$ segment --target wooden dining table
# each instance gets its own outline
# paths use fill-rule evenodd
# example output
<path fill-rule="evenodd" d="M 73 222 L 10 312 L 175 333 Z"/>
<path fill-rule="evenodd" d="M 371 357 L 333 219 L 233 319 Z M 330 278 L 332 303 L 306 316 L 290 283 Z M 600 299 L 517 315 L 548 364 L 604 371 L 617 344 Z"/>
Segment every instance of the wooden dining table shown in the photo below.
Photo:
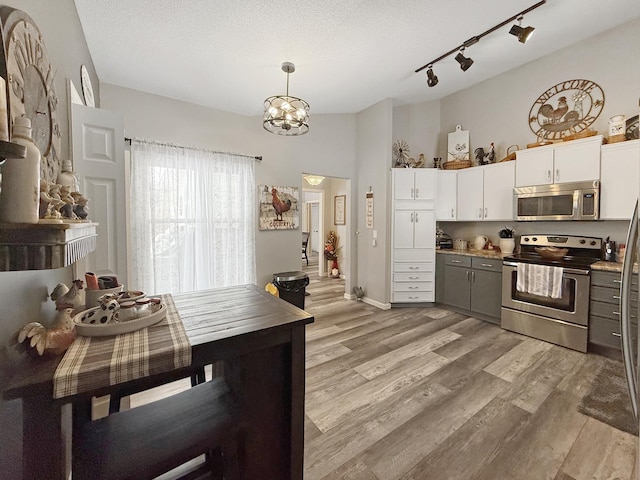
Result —
<path fill-rule="evenodd" d="M 315 320 L 312 315 L 252 285 L 240 286 L 172 295 L 191 345 L 192 361 L 190 366 L 140 378 L 113 386 L 105 385 L 89 391 L 54 399 L 53 392 L 53 375 L 62 357 L 29 358 L 3 391 L 4 399 L 21 399 L 23 407 L 23 476 L 25 480 L 68 479 L 73 452 L 71 429 L 75 410 L 82 411 L 93 397 L 103 396 L 123 389 L 129 392 L 141 391 L 186 377 L 205 366 L 221 360 L 225 379 L 245 410 L 247 431 L 245 440 L 244 471 L 247 479 L 301 480 L 303 476 L 305 370 L 305 326 Z"/>

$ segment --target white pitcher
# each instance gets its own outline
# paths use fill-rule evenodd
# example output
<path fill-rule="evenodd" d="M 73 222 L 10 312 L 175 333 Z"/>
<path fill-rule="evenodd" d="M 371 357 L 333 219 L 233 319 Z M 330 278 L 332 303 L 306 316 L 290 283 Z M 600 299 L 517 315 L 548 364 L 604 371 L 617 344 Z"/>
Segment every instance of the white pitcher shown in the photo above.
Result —
<path fill-rule="evenodd" d="M 479 235 L 475 237 L 473 242 L 475 251 L 476 250 L 481 250 L 484 248 L 488 241 L 488 237 L 481 235 Z"/>

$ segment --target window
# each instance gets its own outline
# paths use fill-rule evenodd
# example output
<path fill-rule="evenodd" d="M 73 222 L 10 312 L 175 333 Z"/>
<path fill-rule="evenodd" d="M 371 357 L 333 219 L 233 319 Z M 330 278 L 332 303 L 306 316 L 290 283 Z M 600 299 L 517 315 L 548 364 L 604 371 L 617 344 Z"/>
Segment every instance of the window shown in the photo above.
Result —
<path fill-rule="evenodd" d="M 255 251 L 256 198 L 254 158 L 137 140 L 131 140 L 131 234 L 132 270 L 131 287 L 151 294 L 184 292 L 251 283 L 256 282 Z"/>

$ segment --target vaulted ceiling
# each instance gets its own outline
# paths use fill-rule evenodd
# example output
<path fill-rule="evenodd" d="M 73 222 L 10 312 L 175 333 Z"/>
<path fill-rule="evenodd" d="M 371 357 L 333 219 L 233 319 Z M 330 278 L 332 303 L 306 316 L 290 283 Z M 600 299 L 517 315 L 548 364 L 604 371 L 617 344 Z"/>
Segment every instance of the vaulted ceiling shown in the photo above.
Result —
<path fill-rule="evenodd" d="M 534 36 L 524 45 L 508 34 L 511 23 L 486 36 L 464 52 L 476 62 L 464 73 L 452 55 L 433 66 L 440 82 L 433 88 L 427 87 L 425 72 L 413 73 L 416 69 L 481 33 L 535 4 L 538 0 L 404 0 L 398 1 L 362 0 L 74 0 L 100 81 L 245 115 L 261 115 L 265 97 L 286 93 L 286 76 L 280 68 L 284 61 L 294 62 L 296 70 L 290 77 L 289 93 L 309 101 L 312 113 L 351 113 L 360 111 L 385 98 L 392 98 L 397 105 L 438 99 L 640 16 L 640 0 L 550 0 L 525 16 L 522 25 L 536 27 Z M 636 52 L 640 45 L 620 46 Z"/>

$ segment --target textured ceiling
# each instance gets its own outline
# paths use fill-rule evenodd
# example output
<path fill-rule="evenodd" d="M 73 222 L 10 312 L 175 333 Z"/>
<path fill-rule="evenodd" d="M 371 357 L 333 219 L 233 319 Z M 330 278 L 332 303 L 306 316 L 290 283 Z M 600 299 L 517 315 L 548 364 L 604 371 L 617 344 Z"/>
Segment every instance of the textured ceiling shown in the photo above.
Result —
<path fill-rule="evenodd" d="M 455 2 L 438 0 L 280 0 L 260 1 L 237 0 L 74 0 L 100 81 L 246 115 L 261 115 L 265 97 L 286 92 L 286 76 L 281 69 L 282 62 L 289 61 L 296 65 L 296 72 L 291 75 L 289 93 L 309 101 L 312 113 L 356 113 L 385 98 L 392 98 L 397 105 L 440 98 L 640 16 L 640 0 L 552 0 L 525 16 L 523 26 L 536 26 L 535 34 L 526 45 L 507 33 L 511 25 L 498 29 L 465 52 L 476 61 L 468 71 L 462 73 L 453 55 L 436 64 L 434 69 L 440 80 L 435 88 L 427 88 L 425 72 L 417 74 L 413 70 L 536 3 L 536 0 L 460 0 Z M 640 45 L 630 47 L 636 52 Z"/>

